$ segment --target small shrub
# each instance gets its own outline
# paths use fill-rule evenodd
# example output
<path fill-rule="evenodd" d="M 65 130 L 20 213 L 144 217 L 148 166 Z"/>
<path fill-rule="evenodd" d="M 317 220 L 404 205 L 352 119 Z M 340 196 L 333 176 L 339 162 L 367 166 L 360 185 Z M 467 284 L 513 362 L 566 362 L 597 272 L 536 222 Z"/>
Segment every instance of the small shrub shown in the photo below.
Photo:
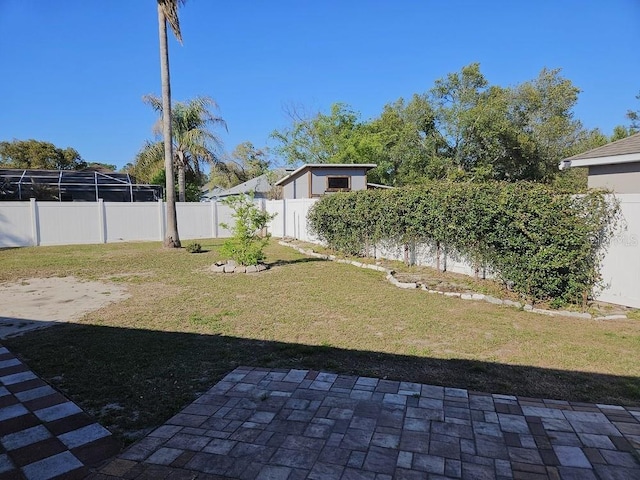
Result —
<path fill-rule="evenodd" d="M 221 249 L 222 255 L 230 257 L 242 266 L 256 265 L 265 258 L 264 249 L 269 242 L 270 234 L 261 235 L 268 222 L 276 216 L 263 211 L 256 206 L 253 195 L 238 195 L 224 199 L 223 202 L 231 207 L 234 212 L 232 216 L 235 220 L 235 224 L 231 227 L 227 224 L 221 223 L 223 227 L 232 230 L 233 236 L 225 241 Z"/>
<path fill-rule="evenodd" d="M 196 242 L 192 242 L 188 244 L 187 244 L 185 248 L 187 252 L 192 253 L 201 253 L 202 251 L 202 245 Z"/>

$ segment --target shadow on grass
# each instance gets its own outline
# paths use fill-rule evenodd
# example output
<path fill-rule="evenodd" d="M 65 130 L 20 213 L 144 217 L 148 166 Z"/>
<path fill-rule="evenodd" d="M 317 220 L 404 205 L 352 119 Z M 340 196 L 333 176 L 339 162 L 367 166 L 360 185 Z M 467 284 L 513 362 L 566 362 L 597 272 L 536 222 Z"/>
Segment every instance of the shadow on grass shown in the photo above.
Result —
<path fill-rule="evenodd" d="M 239 365 L 259 367 L 311 369 L 463 388 L 471 390 L 520 396 L 633 406 L 640 404 L 640 378 L 500 364 L 488 362 L 397 355 L 368 351 L 347 350 L 330 346 L 316 346 L 215 335 L 206 335 L 71 324 L 64 324 L 1 341 L 15 354 L 20 356 L 34 371 L 92 414 L 102 423 L 127 442 L 142 437 L 150 428 L 161 424 Z"/>
<path fill-rule="evenodd" d="M 288 260 L 279 260 L 272 262 L 267 262 L 267 265 L 270 267 L 282 266 L 294 264 L 301 264 L 313 262 L 327 262 L 328 260 L 320 258 L 310 257 L 305 257 L 301 258 Z"/>

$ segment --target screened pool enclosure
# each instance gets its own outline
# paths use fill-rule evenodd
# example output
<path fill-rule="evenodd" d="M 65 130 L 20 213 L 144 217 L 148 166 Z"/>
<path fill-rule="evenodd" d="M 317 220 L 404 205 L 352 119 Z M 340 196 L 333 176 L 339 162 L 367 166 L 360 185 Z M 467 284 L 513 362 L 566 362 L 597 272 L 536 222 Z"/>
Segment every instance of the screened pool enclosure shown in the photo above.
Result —
<path fill-rule="evenodd" d="M 163 188 L 157 185 L 137 184 L 135 178 L 126 173 L 62 170 L 40 170 L 0 169 L 0 201 L 27 201 L 32 198 L 41 201 L 97 201 L 101 199 L 106 202 L 146 202 L 155 201 L 163 197 Z"/>

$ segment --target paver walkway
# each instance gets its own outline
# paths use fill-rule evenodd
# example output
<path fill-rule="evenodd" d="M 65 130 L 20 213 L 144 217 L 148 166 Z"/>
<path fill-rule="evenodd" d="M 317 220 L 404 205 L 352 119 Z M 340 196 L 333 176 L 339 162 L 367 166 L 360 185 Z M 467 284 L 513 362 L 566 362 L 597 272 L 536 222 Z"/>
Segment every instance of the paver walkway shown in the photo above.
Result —
<path fill-rule="evenodd" d="M 240 367 L 162 426 L 124 452 L 91 477 L 95 480 L 120 479 L 212 479 L 229 478 L 252 479 L 372 479 L 489 479 L 640 480 L 640 409 L 485 394 L 460 389 L 301 370 L 271 370 Z"/>
<path fill-rule="evenodd" d="M 0 480 L 11 479 L 46 480 L 54 478 L 68 480 L 85 478 L 90 472 L 89 466 L 97 466 L 117 453 L 121 445 L 112 437 L 110 432 L 100 425 L 74 403 L 70 401 L 38 377 L 25 365 L 5 348 L 0 345 Z"/>

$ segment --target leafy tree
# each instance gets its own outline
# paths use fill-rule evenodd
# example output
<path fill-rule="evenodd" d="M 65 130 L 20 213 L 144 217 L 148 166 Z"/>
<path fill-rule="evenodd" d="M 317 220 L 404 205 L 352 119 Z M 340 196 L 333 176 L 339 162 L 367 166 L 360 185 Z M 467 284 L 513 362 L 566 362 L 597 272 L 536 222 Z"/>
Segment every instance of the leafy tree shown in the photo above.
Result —
<path fill-rule="evenodd" d="M 308 164 L 339 163 L 367 163 L 367 144 L 360 141 L 365 137 L 357 134 L 362 127 L 359 119 L 359 115 L 347 105 L 342 103 L 336 103 L 331 106 L 330 115 L 319 113 L 310 117 L 300 113 L 294 109 L 289 112 L 292 123 L 290 127 L 280 131 L 276 130 L 271 135 L 280 145 L 274 150 L 283 157 L 287 163 L 292 164 L 304 163 Z"/>
<path fill-rule="evenodd" d="M 200 189 L 201 183 L 200 179 L 194 179 L 191 175 L 187 174 L 186 180 L 185 197 L 185 201 L 190 202 L 199 202 L 201 198 L 202 194 Z M 164 169 L 157 172 L 148 182 L 153 185 L 166 185 L 166 179 L 165 177 L 166 173 Z M 176 183 L 175 188 L 176 195 L 178 187 Z M 165 200 L 166 198 L 166 191 L 165 193 Z"/>
<path fill-rule="evenodd" d="M 634 134 L 638 132 L 634 128 L 621 125 L 617 125 L 619 126 L 614 127 L 613 133 L 609 141 L 616 141 L 625 138 Z"/>
<path fill-rule="evenodd" d="M 478 106 L 488 86 L 488 80 L 481 74 L 479 64 L 475 63 L 464 67 L 460 72 L 448 74 L 446 78 L 436 80 L 435 85 L 430 92 L 430 99 L 435 109 L 435 121 L 437 129 L 447 145 L 448 155 L 455 167 L 461 171 L 470 171 L 476 164 L 480 155 L 474 137 L 475 132 L 473 128 Z"/>
<path fill-rule="evenodd" d="M 435 128 L 435 113 L 429 101 L 424 95 L 416 95 L 407 103 L 403 98 L 385 106 L 381 115 L 370 123 L 366 129 L 370 137 L 369 151 L 375 153 L 369 158 L 379 166 L 368 174 L 374 183 L 400 186 L 419 182 L 421 178 L 443 178 L 447 175 L 442 160 L 442 149 L 447 146 Z"/>
<path fill-rule="evenodd" d="M 182 44 L 182 37 L 179 23 L 178 10 L 179 4 L 184 4 L 185 0 L 157 0 L 157 7 L 159 31 L 159 44 L 161 71 L 162 101 L 162 111 L 166 113 L 162 121 L 162 130 L 164 142 L 164 166 L 167 173 L 165 186 L 167 209 L 167 230 L 164 242 L 165 247 L 180 248 L 181 244 L 178 233 L 174 186 L 172 131 L 171 98 L 169 60 L 167 30 L 166 25 L 168 21 L 171 26 L 172 30 L 178 41 Z"/>
<path fill-rule="evenodd" d="M 402 99 L 385 106 L 380 116 L 368 122 L 362 122 L 357 114 L 344 104 L 333 104 L 330 114 L 319 113 L 309 118 L 293 111 L 291 127 L 271 134 L 280 143 L 276 151 L 291 163 L 375 163 L 379 166 L 368 174 L 371 181 L 398 186 L 423 183 L 427 180 L 442 179 L 473 181 L 500 180 L 513 181 L 526 180 L 549 183 L 560 173 L 557 167 L 559 161 L 574 153 L 588 142 L 600 141 L 597 132 L 589 132 L 572 115 L 579 91 L 568 79 L 562 77 L 559 70 L 543 69 L 535 79 L 509 88 L 490 85 L 476 62 L 438 80 L 427 93 L 414 95 L 409 102 Z"/>
<path fill-rule="evenodd" d="M 85 168 L 89 169 L 98 170 L 104 170 L 112 172 L 114 172 L 117 170 L 117 166 L 113 164 L 109 164 L 98 162 L 90 162 Z"/>
<path fill-rule="evenodd" d="M 630 130 L 634 131 L 631 133 L 637 133 L 640 129 L 640 109 L 636 110 L 631 110 L 631 109 L 627 111 L 626 117 L 631 121 Z M 640 92 L 635 98 L 640 101 Z"/>
<path fill-rule="evenodd" d="M 0 142 L 0 166 L 7 168 L 40 169 L 53 170 L 77 170 L 87 167 L 86 163 L 75 149 L 68 147 L 65 149 L 60 148 L 49 142 L 35 140 L 31 139 L 28 140 L 17 140 Z"/>
<path fill-rule="evenodd" d="M 571 81 L 560 76 L 560 69 L 552 70 L 543 69 L 537 78 L 532 81 L 523 83 L 514 90 L 511 111 L 511 119 L 518 132 L 518 146 L 524 153 L 520 167 L 514 174 L 514 179 L 525 179 L 539 181 L 549 181 L 558 173 L 557 164 L 570 153 L 572 147 L 580 138 L 583 128 L 580 122 L 573 119 L 572 110 L 577 101 L 579 90 Z"/>
<path fill-rule="evenodd" d="M 172 148 L 174 159 L 173 164 L 177 169 L 179 201 L 186 202 L 186 178 L 188 173 L 202 185 L 205 177 L 202 171 L 202 163 L 215 164 L 220 163 L 216 152 L 221 146 L 220 140 L 209 128 L 216 125 L 225 125 L 225 121 L 211 112 L 218 107 L 212 98 L 206 97 L 197 97 L 187 102 L 176 102 L 172 109 L 173 122 L 172 136 L 173 142 Z M 147 142 L 137 156 L 134 171 L 141 178 L 150 178 L 162 169 L 163 159 L 163 142 Z M 161 114 L 161 123 L 163 119 L 163 106 L 158 98 L 152 95 L 146 95 L 144 100 Z M 158 133 L 160 123 L 153 129 Z"/>
<path fill-rule="evenodd" d="M 236 146 L 232 153 L 224 155 L 220 162 L 213 165 L 209 176 L 209 184 L 225 188 L 229 188 L 264 174 L 268 172 L 272 163 L 267 149 L 257 149 L 251 142 L 247 141 Z"/>

